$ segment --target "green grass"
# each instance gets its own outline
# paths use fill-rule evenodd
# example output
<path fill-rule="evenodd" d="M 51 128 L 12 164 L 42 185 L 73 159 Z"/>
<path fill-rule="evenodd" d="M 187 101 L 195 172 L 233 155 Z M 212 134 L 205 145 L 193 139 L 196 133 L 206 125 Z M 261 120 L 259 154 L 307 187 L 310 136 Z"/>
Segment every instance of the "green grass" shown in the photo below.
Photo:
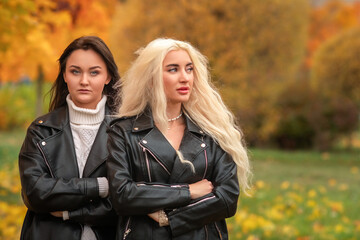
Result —
<path fill-rule="evenodd" d="M 1 158 L 0 165 L 0 169 L 4 166 L 11 165 L 15 163 L 17 161 L 19 152 L 26 133 L 26 130 L 21 129 L 21 130 L 0 132 L 0 160 Z"/>
<path fill-rule="evenodd" d="M 300 182 L 305 185 L 322 184 L 332 177 L 340 178 L 342 182 L 350 184 L 354 182 L 353 176 L 349 173 L 351 167 L 360 166 L 360 150 L 355 150 L 347 152 L 341 151 L 321 153 L 313 151 L 294 151 L 262 150 L 255 149 L 250 151 L 250 155 L 252 159 L 254 175 L 255 180 L 260 179 L 265 179 L 271 183 L 276 184 L 286 180 L 290 180 L 296 182 Z"/>
<path fill-rule="evenodd" d="M 231 239 L 338 239 L 358 239 L 360 235 L 360 150 L 346 151 L 340 151 L 321 153 L 313 151 L 296 151 L 290 152 L 274 150 L 254 149 L 249 152 L 252 159 L 254 176 L 253 181 L 254 185 L 252 197 L 241 196 L 237 216 L 227 220 L 231 229 Z"/>
<path fill-rule="evenodd" d="M 17 167 L 18 155 L 23 141 L 25 136 L 26 132 L 25 130 L 18 130 L 12 131 L 0 132 L 0 171 L 1 175 L 0 180 L 0 200 L 5 201 L 11 204 L 21 203 L 20 192 L 15 192 L 8 186 L 17 186 L 19 183 L 19 179 L 17 175 Z M 3 176 L 5 172 L 8 176 Z"/>

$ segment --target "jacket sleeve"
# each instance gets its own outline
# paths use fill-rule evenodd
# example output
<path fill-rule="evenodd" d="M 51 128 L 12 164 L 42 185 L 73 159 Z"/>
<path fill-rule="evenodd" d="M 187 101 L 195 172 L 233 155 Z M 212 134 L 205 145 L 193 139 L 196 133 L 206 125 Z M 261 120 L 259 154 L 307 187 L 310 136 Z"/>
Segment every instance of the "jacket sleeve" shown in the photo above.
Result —
<path fill-rule="evenodd" d="M 69 220 L 84 224 L 91 226 L 115 226 L 117 222 L 118 217 L 113 209 L 111 204 L 109 198 L 105 198 L 98 201 L 93 202 L 82 208 L 69 212 Z"/>
<path fill-rule="evenodd" d="M 213 192 L 198 199 L 196 199 L 186 206 L 173 210 L 168 213 L 169 224 L 173 235 L 175 237 L 190 231 L 201 227 L 212 222 L 218 221 L 235 215 L 237 207 L 237 203 L 239 194 L 239 189 L 236 166 L 230 155 L 222 151 L 221 152 L 222 154 L 215 159 L 216 163 L 210 180 L 214 186 Z"/>
<path fill-rule="evenodd" d="M 41 136 L 39 132 L 35 130 L 30 126 L 27 133 L 26 137 L 19 154 L 19 167 L 22 190 L 22 195 L 25 205 L 31 210 L 37 213 L 47 213 L 55 211 L 71 211 L 82 207 L 95 199 L 99 198 L 98 184 L 96 178 L 73 178 L 69 179 L 57 178 L 53 176 L 50 169 L 47 165 L 45 160 L 37 144 L 41 140 Z"/>
<path fill-rule="evenodd" d="M 122 129 L 118 127 L 112 126 L 108 131 L 108 147 L 109 157 L 107 161 L 107 166 L 110 197 L 114 208 L 119 215 L 144 215 L 165 208 L 174 208 L 179 206 L 183 206 L 189 203 L 191 199 L 188 184 L 179 185 L 174 185 L 159 183 L 153 183 L 135 182 L 132 173 L 132 163 L 131 154 L 132 148 L 126 139 L 126 135 Z"/>

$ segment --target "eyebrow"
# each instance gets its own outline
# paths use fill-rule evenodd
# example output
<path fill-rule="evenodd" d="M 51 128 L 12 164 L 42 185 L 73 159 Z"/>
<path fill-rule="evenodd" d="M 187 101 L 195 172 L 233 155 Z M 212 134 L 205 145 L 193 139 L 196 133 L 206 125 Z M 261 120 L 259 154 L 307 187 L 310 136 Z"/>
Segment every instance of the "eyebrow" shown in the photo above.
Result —
<path fill-rule="evenodd" d="M 179 67 L 179 64 L 169 64 L 164 67 Z M 185 65 L 187 66 L 185 67 L 189 66 L 194 64 L 191 62 Z"/>
<path fill-rule="evenodd" d="M 76 69 L 81 69 L 81 67 L 74 65 L 70 65 L 69 67 L 78 68 Z M 89 69 L 93 69 L 100 68 L 101 70 L 101 67 L 99 66 L 92 66 L 94 67 L 90 67 Z"/>

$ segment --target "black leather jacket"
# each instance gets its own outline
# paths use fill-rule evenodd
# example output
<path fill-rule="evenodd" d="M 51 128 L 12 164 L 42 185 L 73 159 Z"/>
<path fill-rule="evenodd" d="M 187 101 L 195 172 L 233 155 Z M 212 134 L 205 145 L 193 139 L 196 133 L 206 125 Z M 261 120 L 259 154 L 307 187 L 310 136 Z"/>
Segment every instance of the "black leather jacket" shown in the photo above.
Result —
<path fill-rule="evenodd" d="M 186 127 L 180 148 L 184 158 L 191 161 L 196 169 L 194 174 L 188 165 L 181 163 L 174 149 L 154 124 L 151 114 L 148 110 L 137 118 L 119 119 L 112 122 L 108 131 L 109 137 L 108 143 L 109 155 L 107 163 L 110 188 L 110 197 L 114 208 L 119 215 L 127 216 L 118 222 L 117 239 L 185 239 L 228 239 L 225 218 L 233 216 L 236 212 L 239 190 L 235 164 L 230 155 L 225 152 L 215 143 L 211 137 L 205 134 L 190 119 L 186 118 Z M 199 199 L 191 200 L 188 184 L 193 183 L 205 178 L 212 182 L 214 186 L 213 192 Z M 159 227 L 159 224 L 146 215 L 153 212 L 164 208 L 169 218 L 169 227 Z"/>
<path fill-rule="evenodd" d="M 35 120 L 27 130 L 27 134 L 19 154 L 19 166 L 23 200 L 28 209 L 24 222 L 20 239 L 33 240 L 64 240 L 80 240 L 83 224 L 90 225 L 99 240 L 115 239 L 115 229 L 117 217 L 108 198 L 100 199 L 96 177 L 107 177 L 105 160 L 108 154 L 106 146 L 107 138 L 106 130 L 109 119 L 105 118 L 100 127 L 87 161 L 83 174 L 83 178 L 79 178 L 79 173 L 69 119 L 67 105 L 53 111 Z M 52 216 L 49 212 L 69 210 L 69 220 L 65 221 L 61 218 Z"/>

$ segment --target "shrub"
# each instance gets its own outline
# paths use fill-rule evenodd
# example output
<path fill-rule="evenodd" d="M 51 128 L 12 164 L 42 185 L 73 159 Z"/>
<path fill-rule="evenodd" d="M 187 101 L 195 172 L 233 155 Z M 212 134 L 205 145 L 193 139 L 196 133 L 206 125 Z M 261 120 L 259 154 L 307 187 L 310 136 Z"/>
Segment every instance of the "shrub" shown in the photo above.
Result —
<path fill-rule="evenodd" d="M 280 117 L 278 124 L 274 133 L 271 138 L 279 147 L 288 149 L 307 148 L 315 148 L 321 150 L 327 150 L 331 148 L 336 141 L 343 136 L 349 136 L 357 129 L 358 123 L 358 116 L 359 112 L 354 102 L 350 99 L 344 96 L 337 95 L 330 98 L 322 92 L 315 88 L 311 88 L 309 82 L 305 81 L 295 81 L 285 87 L 279 95 L 275 105 L 275 110 Z"/>
<path fill-rule="evenodd" d="M 33 121 L 35 117 L 36 97 L 35 85 L 30 83 L 22 83 L 20 84 L 8 84 L 1 86 L 0 91 L 0 130 L 8 130 L 18 128 L 25 128 Z M 48 99 L 44 97 L 44 108 L 43 112 L 45 112 L 48 105 Z M 50 88 L 46 84 L 46 89 Z"/>

